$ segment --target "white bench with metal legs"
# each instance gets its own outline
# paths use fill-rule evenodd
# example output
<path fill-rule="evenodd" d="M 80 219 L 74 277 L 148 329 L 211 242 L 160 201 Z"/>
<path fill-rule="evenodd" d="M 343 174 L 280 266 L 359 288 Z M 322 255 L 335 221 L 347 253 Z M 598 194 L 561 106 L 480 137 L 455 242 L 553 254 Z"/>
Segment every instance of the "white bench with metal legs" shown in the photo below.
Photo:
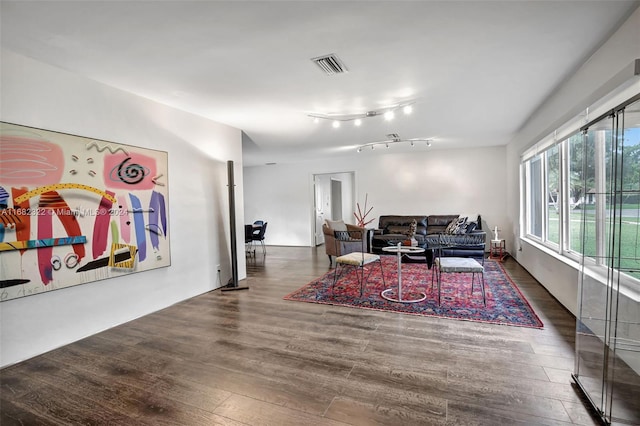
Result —
<path fill-rule="evenodd" d="M 484 267 L 475 258 L 451 257 L 437 257 L 434 262 L 434 271 L 432 271 L 432 288 L 433 286 L 433 274 L 435 270 L 438 289 L 438 306 L 441 302 L 441 273 L 471 273 L 472 275 L 471 295 L 473 295 L 475 276 L 478 272 L 481 276 L 481 280 L 480 282 L 483 299 L 483 303 L 486 307 L 486 298 L 484 282 Z"/>

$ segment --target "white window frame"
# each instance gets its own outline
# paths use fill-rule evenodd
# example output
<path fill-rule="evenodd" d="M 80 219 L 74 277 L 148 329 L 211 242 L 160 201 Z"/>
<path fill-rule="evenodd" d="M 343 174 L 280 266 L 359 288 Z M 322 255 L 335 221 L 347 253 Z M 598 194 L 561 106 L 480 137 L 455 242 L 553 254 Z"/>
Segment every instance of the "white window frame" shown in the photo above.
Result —
<path fill-rule="evenodd" d="M 571 137 L 582 132 L 582 143 L 587 143 L 588 134 L 586 130 L 591 125 L 602 121 L 624 109 L 624 105 L 637 102 L 640 97 L 639 93 L 605 114 L 601 115 L 580 128 L 568 133 L 566 127 L 563 132 L 565 136 L 558 142 L 551 143 L 549 138 L 540 142 L 521 157 L 520 171 L 521 187 L 521 211 L 520 220 L 521 238 L 542 245 L 561 258 L 566 258 L 578 263 L 582 261 L 590 264 L 605 276 L 608 272 L 607 265 L 602 262 L 606 254 L 606 205 L 605 201 L 606 183 L 606 162 L 605 153 L 606 149 L 605 138 L 596 137 L 594 154 L 595 170 L 596 198 L 595 225 L 596 253 L 595 258 L 584 256 L 580 252 L 569 249 L 570 209 L 570 172 L 569 141 Z M 547 240 L 548 200 L 547 187 L 547 158 L 548 150 L 557 145 L 558 147 L 561 183 L 558 195 L 560 212 L 559 235 L 559 244 Z M 532 220 L 531 198 L 532 194 L 531 175 L 531 165 L 534 160 L 539 161 L 542 168 L 540 175 L 542 191 L 539 195 L 543 206 L 540 219 L 542 228 L 540 237 L 531 232 Z M 640 297 L 640 280 L 617 270 L 622 276 L 621 282 L 626 290 L 634 292 L 633 297 Z M 614 122 L 611 131 L 618 130 Z M 587 192 L 585 187 L 583 197 L 587 198 Z M 554 141 L 558 133 L 554 133 L 553 137 Z"/>

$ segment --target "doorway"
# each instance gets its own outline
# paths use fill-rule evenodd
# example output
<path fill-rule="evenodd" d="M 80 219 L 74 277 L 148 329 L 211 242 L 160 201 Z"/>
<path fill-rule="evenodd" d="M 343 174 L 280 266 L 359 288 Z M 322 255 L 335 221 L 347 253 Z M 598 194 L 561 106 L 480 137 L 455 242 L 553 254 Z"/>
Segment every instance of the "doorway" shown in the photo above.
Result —
<path fill-rule="evenodd" d="M 338 173 L 317 174 L 313 175 L 313 198 L 314 202 L 312 208 L 313 226 L 312 233 L 314 242 L 316 246 L 324 243 L 324 235 L 322 229 L 325 220 L 343 220 L 348 223 L 353 216 L 355 205 L 355 172 L 340 172 Z"/>

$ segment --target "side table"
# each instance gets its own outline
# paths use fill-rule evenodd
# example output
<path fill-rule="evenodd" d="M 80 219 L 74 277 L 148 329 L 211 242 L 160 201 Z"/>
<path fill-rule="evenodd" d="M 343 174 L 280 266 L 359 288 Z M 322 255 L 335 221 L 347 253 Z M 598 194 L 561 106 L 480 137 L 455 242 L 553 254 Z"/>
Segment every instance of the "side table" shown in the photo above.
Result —
<path fill-rule="evenodd" d="M 500 239 L 496 240 L 490 240 L 490 253 L 489 258 L 492 259 L 502 261 L 506 258 L 507 254 L 506 249 L 506 243 L 504 239 Z"/>
<path fill-rule="evenodd" d="M 381 292 L 381 296 L 385 299 L 393 302 L 406 303 L 414 303 L 422 301 L 427 297 L 425 293 L 419 293 L 417 298 L 411 299 L 404 299 L 402 295 L 402 277 L 401 273 L 402 263 L 402 254 L 411 254 L 424 253 L 425 249 L 420 247 L 404 246 L 400 243 L 395 246 L 383 247 L 382 250 L 386 252 L 397 253 L 398 282 L 397 289 L 392 288 L 386 289 Z M 395 292 L 397 297 L 392 294 Z"/>

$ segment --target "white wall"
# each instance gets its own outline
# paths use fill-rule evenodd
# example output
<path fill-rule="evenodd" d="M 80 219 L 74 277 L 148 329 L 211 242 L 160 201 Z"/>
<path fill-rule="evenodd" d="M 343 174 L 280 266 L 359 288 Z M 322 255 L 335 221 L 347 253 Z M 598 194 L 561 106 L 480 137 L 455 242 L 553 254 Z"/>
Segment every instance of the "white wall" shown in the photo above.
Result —
<path fill-rule="evenodd" d="M 554 93 L 529 120 L 507 147 L 507 172 L 509 184 L 507 190 L 508 203 L 509 233 L 513 236 L 519 236 L 519 173 L 520 155 L 528 148 L 550 133 L 565 120 L 587 107 L 601 96 L 597 89 L 604 85 L 620 71 L 640 56 L 640 9 L 636 9 L 629 19 L 560 87 Z M 537 246 L 524 242 L 517 242 L 523 251 L 512 251 L 519 262 L 566 307 L 575 315 L 577 311 L 578 272 L 574 264 L 568 264 L 548 255 Z"/>
<path fill-rule="evenodd" d="M 227 283 L 231 275 L 226 160 L 235 161 L 237 212 L 240 238 L 243 234 L 241 134 L 239 130 L 155 103 L 3 50 L 1 54 L 1 76 L 0 117 L 3 121 L 165 151 L 169 153 L 169 226 L 171 242 L 171 267 L 81 285 L 0 303 L 0 365 L 5 366 L 28 358 L 163 308 Z M 246 278 L 242 239 L 239 243 L 239 278 Z M 217 277 L 216 264 L 223 266 L 221 276 Z"/>
<path fill-rule="evenodd" d="M 266 166 L 244 167 L 245 208 L 247 212 L 256 210 L 269 219 L 269 228 L 266 242 L 271 245 L 312 246 L 313 217 L 312 213 L 313 199 L 312 176 L 316 174 L 354 171 L 356 192 L 354 202 L 364 203 L 365 194 L 368 194 L 368 205 L 374 207 L 370 217 L 393 214 L 449 214 L 482 215 L 486 230 L 495 226 L 505 230 L 508 224 L 506 209 L 506 147 L 490 147 L 461 150 L 436 149 L 404 154 L 367 154 L 354 152 L 351 156 L 293 164 L 281 164 Z M 377 219 L 371 224 L 377 226 Z"/>

